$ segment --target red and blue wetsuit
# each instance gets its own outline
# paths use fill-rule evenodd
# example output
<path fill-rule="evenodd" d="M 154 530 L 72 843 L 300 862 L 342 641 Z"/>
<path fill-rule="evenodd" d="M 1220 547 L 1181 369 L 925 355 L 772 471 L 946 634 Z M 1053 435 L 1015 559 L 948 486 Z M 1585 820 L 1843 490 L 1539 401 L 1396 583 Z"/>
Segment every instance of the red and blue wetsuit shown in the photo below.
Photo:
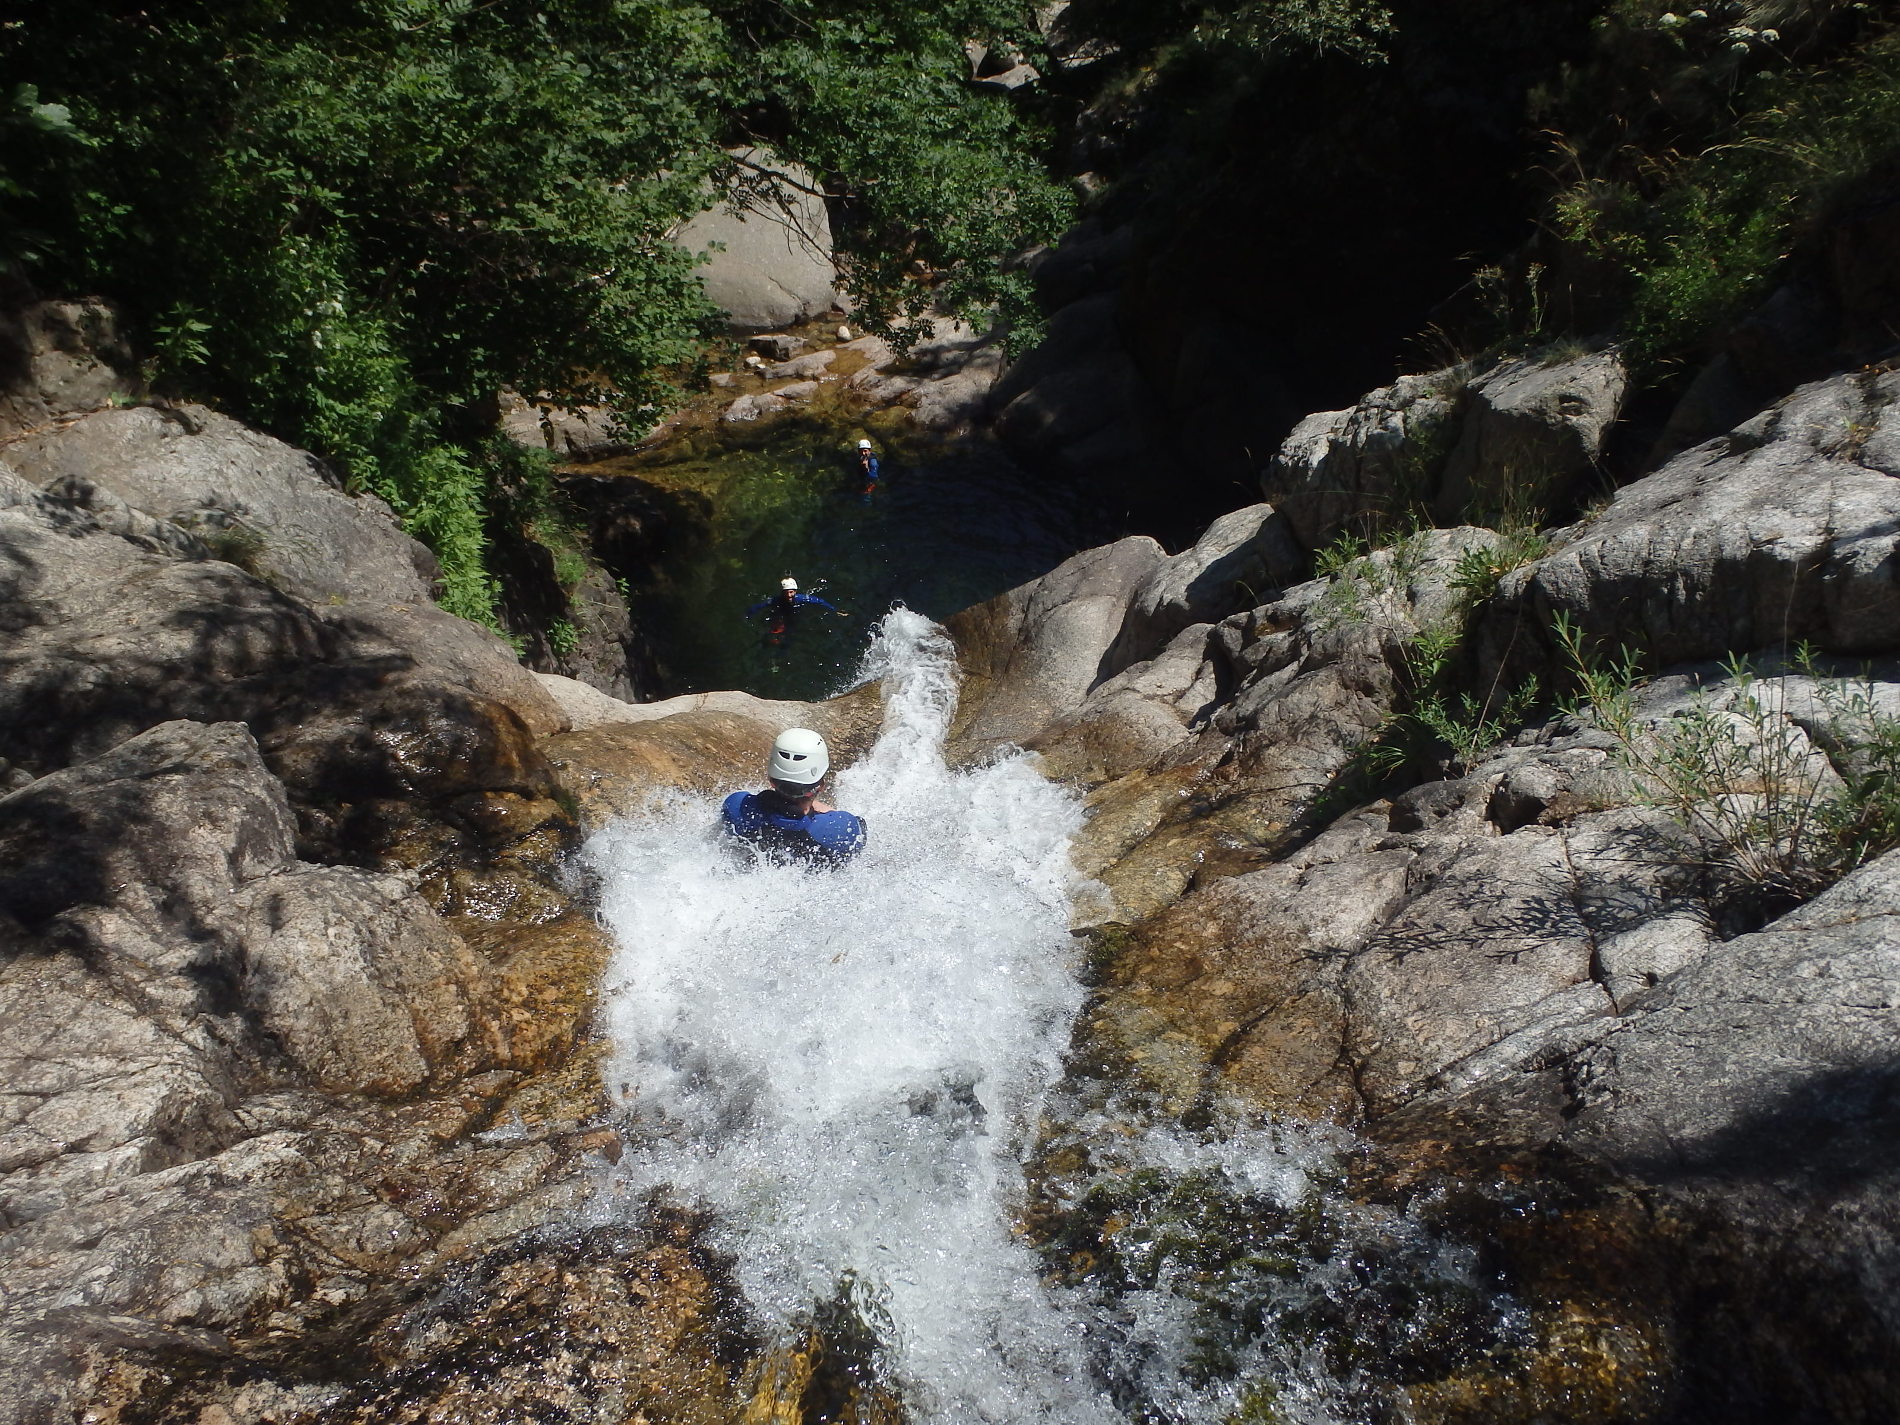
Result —
<path fill-rule="evenodd" d="M 800 607 L 817 606 L 835 614 L 840 613 L 834 606 L 816 595 L 792 591 L 782 591 L 755 604 L 746 610 L 745 617 L 749 618 L 769 609 L 767 632 L 770 641 L 777 642 L 787 633 L 793 616 Z"/>

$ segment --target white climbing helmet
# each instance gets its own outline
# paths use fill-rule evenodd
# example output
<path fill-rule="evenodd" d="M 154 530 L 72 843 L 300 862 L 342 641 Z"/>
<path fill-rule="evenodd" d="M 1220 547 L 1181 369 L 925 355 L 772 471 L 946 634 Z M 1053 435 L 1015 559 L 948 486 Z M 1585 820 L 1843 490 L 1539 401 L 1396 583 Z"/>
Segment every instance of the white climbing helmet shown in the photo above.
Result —
<path fill-rule="evenodd" d="M 859 450 L 867 451 L 873 449 L 872 442 L 868 439 L 861 439 L 856 443 Z"/>
<path fill-rule="evenodd" d="M 779 587 L 784 591 L 790 592 L 794 592 L 798 589 L 797 581 L 793 578 L 788 576 L 781 579 Z"/>
<path fill-rule="evenodd" d="M 769 765 L 770 781 L 806 787 L 814 786 L 825 777 L 829 769 L 828 746 L 820 733 L 809 729 L 793 728 L 781 732 L 773 747 Z"/>

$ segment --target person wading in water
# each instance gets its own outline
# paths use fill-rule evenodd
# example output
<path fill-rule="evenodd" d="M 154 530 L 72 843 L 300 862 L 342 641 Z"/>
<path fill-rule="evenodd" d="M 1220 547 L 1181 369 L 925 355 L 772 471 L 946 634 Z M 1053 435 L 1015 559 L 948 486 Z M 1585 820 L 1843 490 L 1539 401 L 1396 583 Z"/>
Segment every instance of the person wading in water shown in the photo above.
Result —
<path fill-rule="evenodd" d="M 799 593 L 796 579 L 788 576 L 780 581 L 780 589 L 778 593 L 756 603 L 746 610 L 745 617 L 750 618 L 767 611 L 766 641 L 775 646 L 783 643 L 789 633 L 798 610 L 805 607 L 816 606 L 840 617 L 849 617 L 846 613 L 815 594 Z"/>
<path fill-rule="evenodd" d="M 857 444 L 857 463 L 861 486 L 861 497 L 867 505 L 876 491 L 880 477 L 880 463 L 869 439 L 860 439 Z"/>
<path fill-rule="evenodd" d="M 823 864 L 839 864 L 858 853 L 866 843 L 865 821 L 822 800 L 819 793 L 829 770 L 828 746 L 821 734 L 807 728 L 789 728 L 778 735 L 768 761 L 769 788 L 758 793 L 733 792 L 723 802 L 721 815 L 724 832 L 764 854 Z"/>

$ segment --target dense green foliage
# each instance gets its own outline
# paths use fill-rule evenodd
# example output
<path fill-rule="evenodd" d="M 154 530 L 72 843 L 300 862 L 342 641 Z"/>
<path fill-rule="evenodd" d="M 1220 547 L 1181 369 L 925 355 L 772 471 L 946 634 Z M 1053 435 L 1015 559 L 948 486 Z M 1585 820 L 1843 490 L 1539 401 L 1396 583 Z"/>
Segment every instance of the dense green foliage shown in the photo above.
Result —
<path fill-rule="evenodd" d="M 125 304 L 164 384 L 204 397 L 322 454 L 389 500 L 443 558 L 452 608 L 482 618 L 493 600 L 481 552 L 489 467 L 478 446 L 482 410 L 501 384 L 617 406 L 636 422 L 667 397 L 666 371 L 691 357 L 711 318 L 688 257 L 664 238 L 739 172 L 726 150 L 762 141 L 814 168 L 841 200 L 848 276 L 877 314 L 916 310 L 930 294 L 916 274 L 937 274 L 938 295 L 968 310 L 1021 303 L 1020 278 L 1001 270 L 1008 253 L 1054 235 L 1068 217 L 1066 193 L 1042 173 L 1039 130 L 1023 105 L 965 82 L 964 38 L 1027 44 L 1027 12 L 1002 0 L 832 0 L 482 0 L 235 0 L 225 3 L 39 0 L 0 27 L 0 263 L 48 292 L 99 291 Z"/>
<path fill-rule="evenodd" d="M 1824 227 L 1839 203 L 1900 152 L 1900 39 L 1878 7 L 1841 0 L 1757 0 L 1675 9 L 1657 0 L 1615 0 L 1597 23 L 1597 58 L 1539 100 L 1536 117 L 1552 131 L 1558 155 L 1550 170 L 1561 180 L 1551 208 L 1551 229 L 1590 260 L 1590 283 L 1604 287 L 1637 354 L 1652 361 L 1693 355 L 1761 298 L 1806 236 Z"/>

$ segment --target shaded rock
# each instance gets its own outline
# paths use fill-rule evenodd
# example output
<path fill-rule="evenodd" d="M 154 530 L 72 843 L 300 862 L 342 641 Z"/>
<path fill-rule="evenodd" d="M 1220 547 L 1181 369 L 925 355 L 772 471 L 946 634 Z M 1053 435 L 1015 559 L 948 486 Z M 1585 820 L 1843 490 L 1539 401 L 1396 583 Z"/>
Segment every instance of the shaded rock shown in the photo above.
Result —
<path fill-rule="evenodd" d="M 558 713 L 505 644 L 491 632 L 445 612 L 429 596 L 436 565 L 426 549 L 401 531 L 387 507 L 370 496 L 346 496 L 316 459 L 202 408 L 104 410 L 7 447 L 11 469 L 48 496 L 31 509 L 38 522 L 117 535 L 155 552 L 186 560 L 218 559 L 259 575 L 306 606 L 302 616 L 285 606 L 269 617 L 302 629 L 284 647 L 325 643 L 336 657 L 413 664 L 507 702 L 538 732 L 559 727 Z M 172 631 L 152 652 L 184 654 L 177 605 L 181 594 L 111 595 L 103 586 L 131 574 L 123 557 L 90 540 L 46 564 L 42 580 L 14 585 L 14 596 L 46 601 L 38 620 L 89 601 L 88 586 L 108 595 L 133 625 L 164 625 Z M 169 586 L 196 583 L 199 613 L 184 616 L 228 649 L 242 640 L 265 659 L 271 635 L 221 629 L 211 606 L 228 595 L 236 625 L 251 617 L 263 595 L 242 589 L 208 564 L 196 574 L 175 570 L 158 578 Z M 222 680 L 235 675 L 219 653 L 201 646 L 193 652 Z M 11 553 L 22 574 L 30 537 L 18 526 Z M 180 706 L 180 715 L 217 717 L 244 714 Z M 336 625 L 340 637 L 319 633 L 312 618 Z M 121 653 L 99 649 L 109 664 Z M 91 516 L 75 524 L 70 510 Z"/>
<path fill-rule="evenodd" d="M 1168 446 L 1150 388 L 1123 343 L 1117 324 L 1117 297 L 1107 294 L 1075 302 L 1054 314 L 1046 339 L 1008 368 L 992 394 L 995 433 L 1004 444 L 1032 461 L 1047 462 L 1070 474 L 1094 479 L 1112 488 L 1134 490 L 1146 479 L 1150 490 L 1170 464 Z"/>
<path fill-rule="evenodd" d="M 1366 523 L 1393 522 L 1434 497 L 1466 403 L 1470 372 L 1456 366 L 1422 375 L 1404 376 L 1392 385 L 1370 393 L 1349 410 L 1316 413 L 1303 418 L 1286 439 L 1262 478 L 1262 492 L 1288 523 L 1299 543 L 1318 550 L 1343 532 L 1367 535 Z"/>
<path fill-rule="evenodd" d="M 1134 229 L 1129 226 L 1106 228 L 1099 216 L 1090 214 L 1064 232 L 1054 247 L 1039 250 L 1027 262 L 1039 296 L 1047 307 L 1057 309 L 1114 287 L 1125 273 L 1134 250 Z"/>
<path fill-rule="evenodd" d="M 394 1280 L 399 1267 L 477 1251 L 574 1208 L 585 1121 L 601 1112 L 598 1078 L 583 1071 L 567 1090 L 520 1079 L 514 1064 L 544 1065 L 573 1046 L 602 956 L 591 924 L 536 938 L 489 925 L 480 954 L 428 909 L 405 878 L 297 861 L 293 813 L 242 726 L 170 722 L 0 800 L 0 1068 L 0 1267 L 9 1285 L 0 1325 L 0 1420 L 26 1422 L 178 1397 L 310 1408 L 340 1393 L 297 1376 L 265 1389 L 269 1373 L 234 1362 L 244 1340 L 284 1341 Z M 549 1126 L 489 1143 L 461 1136 L 504 1110 Z M 255 1389 L 250 1396 L 216 1381 L 221 1361 Z"/>
<path fill-rule="evenodd" d="M 1560 1087 L 1568 1110 L 1547 1125 L 1574 1152 L 1651 1181 L 1758 1175 L 1765 1181 L 1812 1180 L 1891 1169 L 1885 1147 L 1893 1124 L 1891 1043 L 1900 1024 L 1900 958 L 1894 920 L 1900 913 L 1900 853 L 1891 853 L 1756 934 L 1742 936 L 1684 964 L 1632 1014 L 1551 1064 L 1525 1064 L 1520 1072 Z"/>
<path fill-rule="evenodd" d="M 119 330 L 116 309 L 98 298 L 11 304 L 0 310 L 0 442 L 39 430 L 65 414 L 95 410 L 114 399 L 138 394 L 134 359 Z"/>
<path fill-rule="evenodd" d="M 437 876 L 469 858 L 493 870 L 492 858 L 505 852 L 548 870 L 570 842 L 573 828 L 559 801 L 553 772 L 528 729 L 506 707 L 453 686 L 419 681 L 400 681 L 332 707 L 306 710 L 300 718 L 273 721 L 262 740 L 271 764 L 298 803 L 304 847 L 326 859 Z"/>
<path fill-rule="evenodd" d="M 784 162 L 760 148 L 733 151 L 740 175 L 718 206 L 688 221 L 671 239 L 677 245 L 707 258 L 699 270 L 709 300 L 726 313 L 734 332 L 774 331 L 823 314 L 834 305 L 836 280 L 829 217 L 816 178 L 798 165 Z"/>
<path fill-rule="evenodd" d="M 0 756 L 46 770 L 103 749 L 168 718 L 241 720 L 269 728 L 278 717 L 305 717 L 311 704 L 334 705 L 370 695 L 391 682 L 428 673 L 488 688 L 522 708 L 542 732 L 564 725 L 552 702 L 497 638 L 428 604 L 379 606 L 365 600 L 319 611 L 225 562 L 185 562 L 133 533 L 115 537 L 83 508 L 42 495 L 0 510 L 0 597 L 11 614 L 0 626 Z"/>
<path fill-rule="evenodd" d="M 511 710 L 534 735 L 547 735 L 565 728 L 566 722 L 531 670 L 522 666 L 510 647 L 491 631 L 448 613 L 433 603 L 383 604 L 364 601 L 333 610 L 322 610 L 328 622 L 343 632 L 353 653 L 360 657 L 393 657 L 413 665 L 415 673 L 464 687 Z"/>
<path fill-rule="evenodd" d="M 963 323 L 933 318 L 932 335 L 915 345 L 900 363 L 886 345 L 876 338 L 863 338 L 840 350 L 861 350 L 871 364 L 848 378 L 848 385 L 873 403 L 908 407 L 913 422 L 922 429 L 945 435 L 969 430 L 988 411 L 992 390 L 1005 367 L 1004 355 L 994 333 L 980 335 Z M 881 354 L 869 346 L 883 347 Z"/>
<path fill-rule="evenodd" d="M 1630 379 L 1619 354 L 1609 349 L 1555 362 L 1533 357 L 1504 363 L 1472 380 L 1458 442 L 1447 461 L 1434 502 L 1434 511 L 1442 521 L 1531 523 L 1568 494 L 1575 481 L 1595 469 L 1608 430 L 1619 414 Z"/>
<path fill-rule="evenodd" d="M 750 350 L 771 362 L 782 363 L 789 361 L 809 346 L 809 342 L 803 338 L 782 333 L 752 336 L 747 343 Z"/>

